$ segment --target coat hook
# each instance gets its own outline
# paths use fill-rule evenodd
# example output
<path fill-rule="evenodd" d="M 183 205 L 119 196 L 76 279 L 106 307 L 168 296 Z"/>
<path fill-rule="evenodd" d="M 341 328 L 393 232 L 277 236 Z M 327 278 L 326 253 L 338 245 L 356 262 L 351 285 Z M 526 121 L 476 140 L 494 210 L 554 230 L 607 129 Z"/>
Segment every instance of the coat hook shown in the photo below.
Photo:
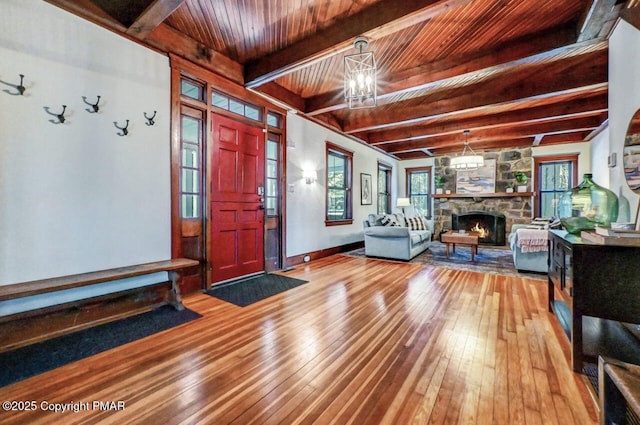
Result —
<path fill-rule="evenodd" d="M 120 127 L 117 122 L 114 122 L 115 127 L 122 131 L 122 133 L 116 133 L 121 136 L 125 136 L 128 134 L 128 130 L 129 120 L 126 120 L 126 124 L 124 127 Z"/>
<path fill-rule="evenodd" d="M 63 109 L 61 113 L 56 115 L 60 123 L 62 124 L 65 122 L 65 118 L 64 114 L 66 110 L 66 105 L 62 105 L 63 107 Z"/>
<path fill-rule="evenodd" d="M 54 124 L 63 124 L 66 120 L 65 113 L 67 105 L 62 105 L 63 109 L 62 108 L 62 112 L 58 113 L 52 112 L 48 106 L 45 106 L 44 109 L 46 113 L 53 116 L 57 118 L 57 121 L 52 119 L 48 121 Z"/>
<path fill-rule="evenodd" d="M 144 112 L 144 114 L 145 118 L 149 121 L 146 123 L 148 126 L 152 126 L 155 124 L 154 119 L 156 115 L 157 111 L 154 110 L 153 115 L 150 117 L 147 116 L 146 112 Z"/>
<path fill-rule="evenodd" d="M 20 95 L 24 95 L 24 93 L 26 89 L 24 85 L 23 84 L 24 75 L 23 74 L 19 74 L 20 78 L 20 84 L 16 87 Z"/>
<path fill-rule="evenodd" d="M 98 105 L 100 101 L 101 96 L 97 95 L 97 100 L 95 104 L 93 104 L 87 101 L 87 98 L 84 96 L 82 97 L 84 102 L 88 105 L 92 107 L 92 109 L 85 109 L 90 113 L 98 113 L 99 111 L 99 107 Z"/>
<path fill-rule="evenodd" d="M 23 84 L 24 79 L 24 75 L 23 74 L 19 74 L 20 79 L 20 83 L 21 84 L 17 85 L 11 83 L 0 80 L 0 84 L 1 83 L 10 87 L 16 90 L 17 90 L 17 92 L 13 92 L 9 90 L 2 90 L 6 93 L 16 96 L 20 95 L 24 95 L 26 88 Z"/>

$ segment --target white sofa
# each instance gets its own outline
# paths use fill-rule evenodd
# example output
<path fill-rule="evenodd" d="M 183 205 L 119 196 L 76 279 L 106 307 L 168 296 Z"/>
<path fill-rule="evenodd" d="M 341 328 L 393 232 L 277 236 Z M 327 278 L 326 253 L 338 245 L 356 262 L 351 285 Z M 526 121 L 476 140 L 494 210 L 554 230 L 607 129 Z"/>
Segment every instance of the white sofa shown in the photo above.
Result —
<path fill-rule="evenodd" d="M 408 261 L 429 248 L 433 233 L 433 221 L 420 218 L 426 230 L 412 230 L 402 214 L 388 214 L 378 215 L 370 214 L 367 220 L 363 222 L 364 230 L 365 256 L 397 259 Z M 385 216 L 393 218 L 397 225 L 383 225 Z"/>

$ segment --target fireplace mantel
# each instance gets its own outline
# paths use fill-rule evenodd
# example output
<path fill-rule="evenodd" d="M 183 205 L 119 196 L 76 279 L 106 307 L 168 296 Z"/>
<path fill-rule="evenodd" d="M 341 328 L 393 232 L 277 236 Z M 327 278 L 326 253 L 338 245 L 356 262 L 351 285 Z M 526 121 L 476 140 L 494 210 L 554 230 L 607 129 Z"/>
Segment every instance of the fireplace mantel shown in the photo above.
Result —
<path fill-rule="evenodd" d="M 530 197 L 534 195 L 534 192 L 514 192 L 510 193 L 504 192 L 497 192 L 495 193 L 485 193 L 471 194 L 467 193 L 461 194 L 433 194 L 432 197 L 438 199 L 443 198 L 495 198 L 518 197 Z"/>

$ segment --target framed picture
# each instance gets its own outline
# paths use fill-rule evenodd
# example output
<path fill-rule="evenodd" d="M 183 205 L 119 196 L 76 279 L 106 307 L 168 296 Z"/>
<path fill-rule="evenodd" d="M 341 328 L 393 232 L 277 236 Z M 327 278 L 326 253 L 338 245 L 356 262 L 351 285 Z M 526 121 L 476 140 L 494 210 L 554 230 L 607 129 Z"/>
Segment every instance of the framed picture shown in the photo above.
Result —
<path fill-rule="evenodd" d="M 457 171 L 456 182 L 456 192 L 460 194 L 491 193 L 495 193 L 496 159 L 484 160 L 484 165 L 474 170 L 462 171 Z"/>
<path fill-rule="evenodd" d="M 361 205 L 372 205 L 372 177 L 370 174 L 360 173 L 361 185 Z"/>

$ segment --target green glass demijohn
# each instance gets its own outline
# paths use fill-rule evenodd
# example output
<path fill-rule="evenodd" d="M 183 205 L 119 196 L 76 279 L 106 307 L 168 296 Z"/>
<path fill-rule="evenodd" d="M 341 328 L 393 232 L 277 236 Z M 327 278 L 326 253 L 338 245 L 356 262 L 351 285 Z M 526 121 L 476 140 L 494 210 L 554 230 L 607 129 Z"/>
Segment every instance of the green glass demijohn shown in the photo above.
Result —
<path fill-rule="evenodd" d="M 618 212 L 618 197 L 611 191 L 594 183 L 592 179 L 592 174 L 584 174 L 584 179 L 579 185 L 561 195 L 558 206 L 558 213 L 562 224 L 568 232 L 579 235 L 582 230 L 594 230 L 596 225 L 604 226 L 608 226 L 617 220 Z"/>

